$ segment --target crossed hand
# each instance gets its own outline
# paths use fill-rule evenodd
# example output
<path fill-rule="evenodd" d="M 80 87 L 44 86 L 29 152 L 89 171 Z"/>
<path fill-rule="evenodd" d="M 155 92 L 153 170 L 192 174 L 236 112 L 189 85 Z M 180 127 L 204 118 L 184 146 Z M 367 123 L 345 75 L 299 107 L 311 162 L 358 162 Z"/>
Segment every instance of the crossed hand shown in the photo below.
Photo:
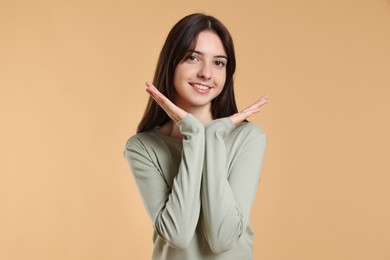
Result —
<path fill-rule="evenodd" d="M 175 123 L 181 120 L 189 114 L 182 109 L 177 106 L 156 89 L 150 82 L 146 82 L 146 90 L 150 95 L 157 103 L 168 115 Z M 263 96 L 250 106 L 243 110 L 230 116 L 229 117 L 236 126 L 240 125 L 244 120 L 248 118 L 252 115 L 259 112 L 261 107 L 268 102 L 268 96 Z"/>

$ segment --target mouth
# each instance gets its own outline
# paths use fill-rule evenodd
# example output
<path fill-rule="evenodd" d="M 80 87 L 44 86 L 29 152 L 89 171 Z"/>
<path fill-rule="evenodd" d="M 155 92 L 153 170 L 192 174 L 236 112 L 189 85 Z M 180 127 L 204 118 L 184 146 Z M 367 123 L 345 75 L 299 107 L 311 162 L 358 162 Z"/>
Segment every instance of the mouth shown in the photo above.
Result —
<path fill-rule="evenodd" d="M 202 92 L 208 92 L 206 91 L 210 90 L 211 87 L 209 86 L 197 83 L 190 83 L 190 84 L 194 89 L 199 91 Z"/>

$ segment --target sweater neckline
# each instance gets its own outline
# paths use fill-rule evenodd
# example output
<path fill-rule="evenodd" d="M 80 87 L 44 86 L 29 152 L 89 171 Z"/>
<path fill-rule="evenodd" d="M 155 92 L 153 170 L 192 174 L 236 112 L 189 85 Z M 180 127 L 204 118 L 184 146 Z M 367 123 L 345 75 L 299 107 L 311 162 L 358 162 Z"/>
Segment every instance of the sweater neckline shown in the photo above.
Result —
<path fill-rule="evenodd" d="M 158 126 L 153 129 L 153 133 L 162 139 L 166 141 L 177 143 L 182 143 L 182 141 L 183 140 L 179 139 L 169 136 L 162 134 L 159 129 L 162 127 Z"/>

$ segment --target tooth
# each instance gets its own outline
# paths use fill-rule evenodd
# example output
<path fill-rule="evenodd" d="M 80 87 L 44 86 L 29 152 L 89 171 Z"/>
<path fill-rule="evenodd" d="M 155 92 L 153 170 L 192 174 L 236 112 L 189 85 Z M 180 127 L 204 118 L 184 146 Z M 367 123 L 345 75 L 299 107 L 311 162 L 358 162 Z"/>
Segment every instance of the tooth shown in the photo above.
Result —
<path fill-rule="evenodd" d="M 194 84 L 195 87 L 200 89 L 203 90 L 207 90 L 208 88 L 209 87 L 198 84 Z"/>

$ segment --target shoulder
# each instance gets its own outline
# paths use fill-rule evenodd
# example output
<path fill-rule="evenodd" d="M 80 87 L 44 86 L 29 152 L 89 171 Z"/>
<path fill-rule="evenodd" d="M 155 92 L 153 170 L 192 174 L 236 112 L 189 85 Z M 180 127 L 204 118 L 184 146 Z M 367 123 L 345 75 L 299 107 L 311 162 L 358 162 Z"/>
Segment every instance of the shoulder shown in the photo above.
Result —
<path fill-rule="evenodd" d="M 233 130 L 234 133 L 235 131 L 237 135 L 251 137 L 258 137 L 262 136 L 265 137 L 266 135 L 264 129 L 260 126 L 254 123 L 247 121 L 249 122 L 244 122 L 238 126 Z"/>
<path fill-rule="evenodd" d="M 153 139 L 151 136 L 151 131 L 147 131 L 147 132 L 138 133 L 132 136 L 127 140 L 126 144 L 126 148 L 130 148 L 136 146 L 140 146 L 145 143 L 149 142 Z"/>
<path fill-rule="evenodd" d="M 139 152 L 143 151 L 148 152 L 153 152 L 157 154 L 164 151 L 170 147 L 179 147 L 181 144 L 181 140 L 172 137 L 166 136 L 160 133 L 155 129 L 144 132 L 138 133 L 130 137 L 127 141 L 125 147 L 125 151 L 134 151 Z"/>
<path fill-rule="evenodd" d="M 145 131 L 147 132 L 138 133 L 130 137 L 126 142 L 125 147 L 125 151 L 135 151 L 139 152 L 144 150 L 144 151 L 148 150 L 148 147 L 152 147 L 158 144 L 158 139 L 155 134 L 151 131 Z"/>
<path fill-rule="evenodd" d="M 250 122 L 244 122 L 238 126 L 235 127 L 229 134 L 226 139 L 227 142 L 236 144 L 242 147 L 247 145 L 254 146 L 265 146 L 267 142 L 267 139 L 266 134 L 262 127 L 254 123 Z"/>

